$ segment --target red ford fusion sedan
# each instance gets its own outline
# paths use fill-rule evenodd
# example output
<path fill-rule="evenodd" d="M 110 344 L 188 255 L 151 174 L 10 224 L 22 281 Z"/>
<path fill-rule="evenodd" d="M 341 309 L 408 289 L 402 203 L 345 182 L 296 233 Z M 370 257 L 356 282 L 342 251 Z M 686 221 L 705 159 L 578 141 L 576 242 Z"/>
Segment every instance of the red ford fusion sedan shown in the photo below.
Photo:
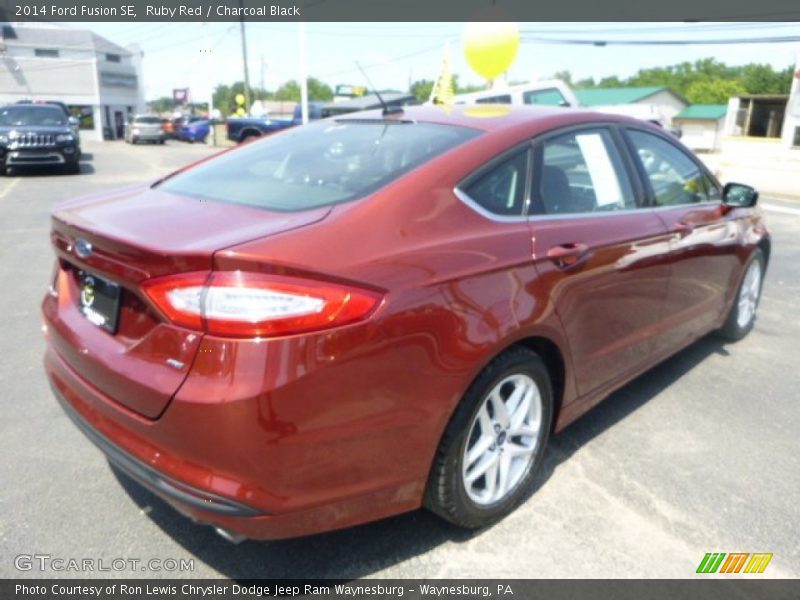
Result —
<path fill-rule="evenodd" d="M 54 209 L 51 239 L 58 260 L 42 306 L 47 340 L 45 367 L 54 391 L 67 414 L 115 465 L 197 522 L 213 525 L 227 539 L 291 537 L 345 527 L 424 506 L 461 527 L 476 528 L 500 519 L 523 499 L 541 463 L 549 438 L 614 390 L 712 330 L 736 340 L 752 329 L 771 244 L 752 187 L 720 183 L 690 151 L 664 130 L 629 118 L 563 109 L 480 105 L 352 114 L 287 131 L 190 166 L 155 183 L 73 201 Z"/>

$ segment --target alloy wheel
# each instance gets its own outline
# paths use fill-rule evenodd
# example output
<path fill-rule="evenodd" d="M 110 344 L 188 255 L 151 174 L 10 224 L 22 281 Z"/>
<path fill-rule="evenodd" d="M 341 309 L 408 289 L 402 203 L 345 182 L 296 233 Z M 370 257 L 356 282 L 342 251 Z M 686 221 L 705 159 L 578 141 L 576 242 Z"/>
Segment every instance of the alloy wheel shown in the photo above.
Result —
<path fill-rule="evenodd" d="M 738 302 L 737 325 L 741 328 L 745 328 L 754 317 L 759 298 L 761 285 L 761 267 L 759 261 L 753 260 L 749 266 L 746 272 L 740 289 Z"/>
<path fill-rule="evenodd" d="M 524 374 L 516 374 L 506 377 L 496 384 L 485 398 L 472 422 L 462 458 L 462 480 L 468 496 L 476 504 L 484 506 L 498 503 L 510 496 L 529 471 L 533 463 L 541 433 L 543 408 L 540 390 L 532 378 Z"/>

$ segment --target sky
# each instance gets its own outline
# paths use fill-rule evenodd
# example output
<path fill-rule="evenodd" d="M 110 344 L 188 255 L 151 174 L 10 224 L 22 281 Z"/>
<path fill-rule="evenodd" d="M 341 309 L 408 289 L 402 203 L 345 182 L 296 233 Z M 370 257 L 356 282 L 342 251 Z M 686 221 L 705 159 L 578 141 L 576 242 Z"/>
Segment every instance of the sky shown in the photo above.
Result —
<path fill-rule="evenodd" d="M 518 23 L 519 30 L 524 33 L 518 56 L 507 73 L 508 81 L 526 81 L 545 78 L 560 70 L 569 70 L 575 80 L 589 77 L 628 76 L 640 69 L 711 57 L 731 65 L 767 63 L 781 69 L 794 64 L 800 51 L 799 43 L 662 46 L 595 46 L 543 43 L 525 38 L 673 40 L 691 41 L 731 38 L 752 38 L 800 35 L 800 23 Z M 465 62 L 462 46 L 463 23 L 307 23 L 308 73 L 333 87 L 338 84 L 366 85 L 354 62 L 359 60 L 376 88 L 406 90 L 410 81 L 437 78 L 445 46 L 449 42 L 452 69 L 462 83 L 483 83 Z M 92 23 L 73 24 L 93 31 L 122 46 L 137 42 L 144 52 L 143 73 L 146 100 L 171 95 L 173 88 L 189 87 L 195 100 L 204 101 L 213 85 L 243 80 L 240 23 Z M 298 78 L 298 23 L 247 22 L 246 33 L 251 85 L 274 90 L 287 80 Z"/>

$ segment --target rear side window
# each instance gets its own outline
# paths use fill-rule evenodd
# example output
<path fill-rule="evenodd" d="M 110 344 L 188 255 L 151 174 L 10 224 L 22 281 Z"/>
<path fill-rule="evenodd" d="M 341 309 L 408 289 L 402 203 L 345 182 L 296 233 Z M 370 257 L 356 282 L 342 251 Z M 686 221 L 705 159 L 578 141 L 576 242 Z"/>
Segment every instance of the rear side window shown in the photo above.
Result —
<path fill-rule="evenodd" d="M 511 96 L 507 94 L 502 94 L 504 95 L 499 95 L 490 97 L 486 97 L 482 98 L 476 100 L 476 103 L 493 104 L 511 104 Z"/>
<path fill-rule="evenodd" d="M 565 214 L 591 212 L 604 212 L 636 208 L 635 196 L 618 152 L 609 132 L 603 128 L 570 133 L 545 140 L 541 145 L 539 166 L 534 173 L 534 191 L 533 214 Z"/>
<path fill-rule="evenodd" d="M 244 204 L 276 211 L 298 211 L 345 202 L 368 195 L 418 166 L 480 134 L 477 130 L 447 125 L 393 121 L 343 119 L 335 121 L 324 121 L 292 129 L 248 145 L 169 178 L 159 186 L 161 190 L 205 199 Z"/>
<path fill-rule="evenodd" d="M 691 157 L 676 146 L 656 135 L 636 130 L 629 130 L 628 132 L 639 159 L 650 182 L 658 206 L 675 206 L 719 199 L 721 195 L 718 188 Z"/>
<path fill-rule="evenodd" d="M 561 106 L 567 104 L 566 100 L 560 91 L 555 88 L 548 88 L 550 89 L 534 90 L 530 90 L 523 93 L 523 103 L 527 105 Z"/>
<path fill-rule="evenodd" d="M 525 199 L 525 189 L 527 177 L 528 151 L 524 150 L 489 170 L 463 188 L 463 192 L 474 202 L 493 214 L 507 216 L 521 216 Z"/>

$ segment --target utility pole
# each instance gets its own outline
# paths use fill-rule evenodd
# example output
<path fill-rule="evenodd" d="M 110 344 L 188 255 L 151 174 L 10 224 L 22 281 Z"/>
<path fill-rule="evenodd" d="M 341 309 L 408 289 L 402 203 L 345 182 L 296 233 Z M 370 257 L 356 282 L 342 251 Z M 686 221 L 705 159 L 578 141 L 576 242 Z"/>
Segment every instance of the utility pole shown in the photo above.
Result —
<path fill-rule="evenodd" d="M 243 16 L 240 22 L 240 26 L 242 47 L 242 56 L 244 72 L 244 85 L 245 109 L 249 114 L 250 106 L 250 85 L 247 52 L 246 36 L 245 29 L 245 20 Z M 243 0 L 239 0 L 239 7 L 243 9 Z"/>
<path fill-rule="evenodd" d="M 261 90 L 265 90 L 265 69 L 266 65 L 265 64 L 264 56 L 265 55 L 261 54 L 260 61 L 260 86 Z"/>
<path fill-rule="evenodd" d="M 301 120 L 303 125 L 307 124 L 309 120 L 308 105 L 308 80 L 306 34 L 306 25 L 305 21 L 299 21 L 298 26 L 299 58 L 300 85 L 301 97 Z"/>
<path fill-rule="evenodd" d="M 203 32 L 204 50 L 206 61 L 206 75 L 208 79 L 208 118 L 211 130 L 211 138 L 213 147 L 217 145 L 216 128 L 213 116 L 213 105 L 214 87 L 211 78 L 214 71 L 212 67 L 212 49 L 209 44 L 208 31 L 208 23 L 204 21 L 201 25 Z"/>

